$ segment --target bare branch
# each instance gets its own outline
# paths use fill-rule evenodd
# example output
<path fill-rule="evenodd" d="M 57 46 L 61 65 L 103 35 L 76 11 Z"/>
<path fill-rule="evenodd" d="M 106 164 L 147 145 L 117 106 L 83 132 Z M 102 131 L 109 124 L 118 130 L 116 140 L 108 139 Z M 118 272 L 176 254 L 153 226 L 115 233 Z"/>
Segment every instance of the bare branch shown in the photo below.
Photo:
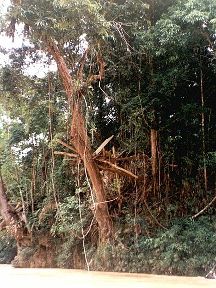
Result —
<path fill-rule="evenodd" d="M 102 166 L 99 167 L 105 170 L 108 170 L 112 172 L 123 174 L 125 176 L 132 177 L 130 178 L 138 179 L 138 176 L 129 171 L 114 164 L 106 160 L 96 159 L 98 161 L 105 164 L 108 164 L 110 167 L 107 168 Z"/>
<path fill-rule="evenodd" d="M 200 211 L 194 215 L 193 214 L 192 219 L 195 219 L 196 218 L 208 209 L 216 200 L 216 196 L 215 196 L 210 203 L 209 203 Z"/>
<path fill-rule="evenodd" d="M 71 146 L 59 139 L 57 139 L 57 142 L 62 145 L 66 147 L 76 153 L 76 152 L 75 148 Z"/>
<path fill-rule="evenodd" d="M 112 136 L 105 140 L 97 149 L 93 154 L 98 155 L 107 144 L 111 141 L 114 136 L 113 134 Z"/>
<path fill-rule="evenodd" d="M 80 155 L 70 153 L 64 152 L 55 151 L 54 154 L 57 155 L 67 156 L 73 158 L 78 158 L 79 156 Z"/>

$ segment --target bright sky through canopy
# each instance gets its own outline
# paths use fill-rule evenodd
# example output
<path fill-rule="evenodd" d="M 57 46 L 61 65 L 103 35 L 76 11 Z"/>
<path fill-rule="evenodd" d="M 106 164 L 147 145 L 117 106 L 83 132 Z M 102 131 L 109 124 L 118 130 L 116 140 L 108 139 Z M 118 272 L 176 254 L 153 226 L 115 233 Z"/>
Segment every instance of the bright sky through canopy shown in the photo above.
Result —
<path fill-rule="evenodd" d="M 58 70 L 54 62 L 50 65 L 45 64 L 46 60 L 47 60 L 45 54 L 41 52 L 42 60 L 34 63 L 34 64 L 30 63 L 29 59 L 26 59 L 26 67 L 24 73 L 30 76 L 34 76 L 35 75 L 39 77 L 44 77 L 47 72 L 50 71 L 54 71 Z M 23 31 L 22 26 L 17 25 L 19 26 L 16 27 L 16 32 L 14 36 L 14 41 L 13 39 L 8 37 L 3 33 L 0 34 L 0 48 L 4 49 L 8 51 L 15 48 L 20 48 L 24 46 L 31 46 L 30 42 L 23 38 L 22 29 Z M 10 0 L 0 0 L 0 14 L 3 15 L 6 13 L 8 8 L 10 4 Z M 4 66 L 8 64 L 9 64 L 10 60 L 9 59 L 9 53 L 6 53 L 0 52 L 0 66 Z"/>

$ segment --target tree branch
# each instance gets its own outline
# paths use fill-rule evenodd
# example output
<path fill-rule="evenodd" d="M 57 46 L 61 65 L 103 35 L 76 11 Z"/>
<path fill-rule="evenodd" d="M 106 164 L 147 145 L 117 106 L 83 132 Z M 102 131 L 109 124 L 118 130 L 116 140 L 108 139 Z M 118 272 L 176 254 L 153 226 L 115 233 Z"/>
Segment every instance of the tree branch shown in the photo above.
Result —
<path fill-rule="evenodd" d="M 130 178 L 138 179 L 138 176 L 129 171 L 114 164 L 106 160 L 97 159 L 95 160 L 105 164 L 107 164 L 111 167 L 105 168 L 107 167 L 100 166 L 100 168 L 104 170 L 108 170 L 112 172 L 123 174 L 125 176 L 132 177 Z"/>
<path fill-rule="evenodd" d="M 61 140 L 58 139 L 57 142 L 62 145 L 66 147 L 76 153 L 75 148 L 69 145 Z"/>
<path fill-rule="evenodd" d="M 207 210 L 216 200 L 216 196 L 215 196 L 210 203 L 209 203 L 200 211 L 194 215 L 193 214 L 192 219 L 195 219 L 196 218 Z"/>
<path fill-rule="evenodd" d="M 57 155 L 67 156 L 73 158 L 78 158 L 79 156 L 80 155 L 70 153 L 64 152 L 55 151 L 54 154 Z"/>

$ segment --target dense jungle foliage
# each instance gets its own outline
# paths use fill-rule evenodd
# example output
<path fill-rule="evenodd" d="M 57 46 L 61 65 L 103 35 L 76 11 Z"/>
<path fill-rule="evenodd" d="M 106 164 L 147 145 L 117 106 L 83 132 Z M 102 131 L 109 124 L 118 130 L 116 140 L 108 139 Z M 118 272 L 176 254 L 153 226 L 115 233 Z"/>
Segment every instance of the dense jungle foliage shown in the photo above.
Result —
<path fill-rule="evenodd" d="M 0 262 L 3 256 L 6 242 L 10 243 L 9 237 L 15 238 L 18 244 L 18 253 L 13 265 L 24 267 L 63 267 L 118 271 L 142 272 L 187 275 L 205 275 L 216 263 L 216 215 L 215 211 L 216 195 L 216 61 L 216 0 L 44 0 L 12 0 L 6 14 L 1 15 L 1 34 L 14 40 L 13 48 L 7 49 L 1 44 L 1 55 L 8 57 L 8 62 L 0 67 L 0 160 L 2 177 L 0 190 L 1 229 L 9 231 L 7 236 L 3 230 L 0 239 Z M 22 45 L 16 48 L 16 39 L 22 39 Z"/>

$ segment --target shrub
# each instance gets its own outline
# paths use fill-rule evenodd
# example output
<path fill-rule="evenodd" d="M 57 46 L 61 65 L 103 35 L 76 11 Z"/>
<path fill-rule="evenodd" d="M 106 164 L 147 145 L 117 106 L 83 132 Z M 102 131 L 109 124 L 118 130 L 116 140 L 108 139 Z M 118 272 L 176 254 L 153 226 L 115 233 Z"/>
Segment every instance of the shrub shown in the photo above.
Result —
<path fill-rule="evenodd" d="M 99 249 L 98 250 L 93 257 L 92 265 L 91 269 L 102 270 L 108 270 L 124 272 L 136 272 L 147 273 L 185 275 L 189 276 L 204 275 L 213 267 L 216 260 L 216 225 L 214 219 L 210 219 L 207 217 L 203 217 L 198 220 L 194 221 L 190 219 L 176 220 L 172 223 L 171 227 L 165 231 L 160 231 L 153 237 L 142 236 L 137 239 L 134 239 L 133 245 L 126 245 L 130 242 L 122 236 L 114 245 L 108 245 Z"/>

